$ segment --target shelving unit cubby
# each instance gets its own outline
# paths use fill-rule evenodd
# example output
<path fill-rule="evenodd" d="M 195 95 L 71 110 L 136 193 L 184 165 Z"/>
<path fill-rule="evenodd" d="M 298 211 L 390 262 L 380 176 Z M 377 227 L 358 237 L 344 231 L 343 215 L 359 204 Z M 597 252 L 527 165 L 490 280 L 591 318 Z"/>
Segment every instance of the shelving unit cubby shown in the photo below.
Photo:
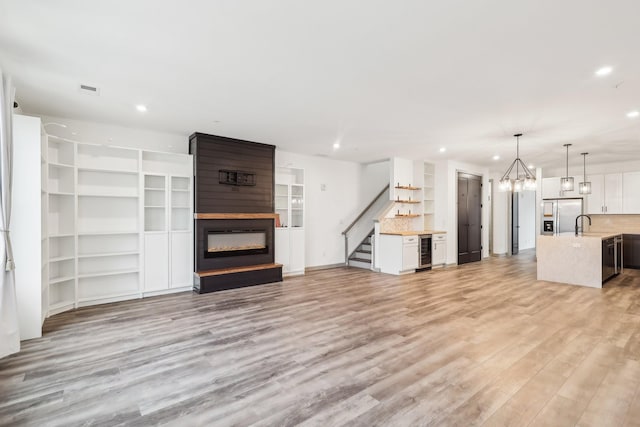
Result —
<path fill-rule="evenodd" d="M 429 163 L 424 163 L 424 178 L 423 191 L 424 225 L 424 229 L 428 230 L 432 230 L 434 226 L 434 206 L 435 202 L 434 187 L 434 181 L 435 169 L 433 164 Z"/>

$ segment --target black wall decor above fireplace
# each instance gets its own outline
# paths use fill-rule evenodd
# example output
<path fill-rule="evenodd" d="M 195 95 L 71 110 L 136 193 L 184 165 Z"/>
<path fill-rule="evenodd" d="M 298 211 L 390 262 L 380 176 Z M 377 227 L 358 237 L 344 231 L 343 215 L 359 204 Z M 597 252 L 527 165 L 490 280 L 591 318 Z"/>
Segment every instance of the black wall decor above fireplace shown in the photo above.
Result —
<path fill-rule="evenodd" d="M 195 213 L 274 213 L 275 146 L 200 133 L 194 133 L 190 138 L 190 154 L 194 154 L 195 194 Z"/>

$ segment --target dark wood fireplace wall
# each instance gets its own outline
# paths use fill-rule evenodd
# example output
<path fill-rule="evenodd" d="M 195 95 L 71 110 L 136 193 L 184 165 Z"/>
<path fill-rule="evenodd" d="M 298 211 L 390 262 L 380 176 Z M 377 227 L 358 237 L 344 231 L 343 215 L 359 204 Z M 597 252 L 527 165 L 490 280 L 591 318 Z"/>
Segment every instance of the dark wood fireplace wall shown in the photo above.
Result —
<path fill-rule="evenodd" d="M 195 213 L 274 213 L 275 146 L 200 133 L 194 133 L 190 138 L 190 153 L 194 155 L 195 193 Z"/>

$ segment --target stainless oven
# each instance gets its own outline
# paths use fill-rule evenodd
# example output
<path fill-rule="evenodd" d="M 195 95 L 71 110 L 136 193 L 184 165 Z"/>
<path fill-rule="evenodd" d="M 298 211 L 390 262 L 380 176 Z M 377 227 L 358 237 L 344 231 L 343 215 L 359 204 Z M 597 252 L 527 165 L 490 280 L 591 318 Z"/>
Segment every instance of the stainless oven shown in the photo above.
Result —
<path fill-rule="evenodd" d="M 419 264 L 418 269 L 424 269 L 432 267 L 432 234 L 427 234 L 425 235 L 419 235 Z"/>

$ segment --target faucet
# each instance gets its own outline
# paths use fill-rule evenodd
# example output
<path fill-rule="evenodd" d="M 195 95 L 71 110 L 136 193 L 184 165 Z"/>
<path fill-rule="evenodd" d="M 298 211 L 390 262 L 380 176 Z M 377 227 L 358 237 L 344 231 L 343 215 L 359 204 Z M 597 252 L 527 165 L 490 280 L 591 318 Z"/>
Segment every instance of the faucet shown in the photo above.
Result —
<path fill-rule="evenodd" d="M 585 214 L 581 214 L 576 217 L 575 226 L 575 236 L 578 236 L 579 233 L 578 232 L 579 227 L 578 226 L 578 221 L 580 217 L 584 217 L 588 218 L 589 222 L 589 225 L 591 225 L 591 217 Z M 583 231 L 584 233 L 584 228 Z"/>

